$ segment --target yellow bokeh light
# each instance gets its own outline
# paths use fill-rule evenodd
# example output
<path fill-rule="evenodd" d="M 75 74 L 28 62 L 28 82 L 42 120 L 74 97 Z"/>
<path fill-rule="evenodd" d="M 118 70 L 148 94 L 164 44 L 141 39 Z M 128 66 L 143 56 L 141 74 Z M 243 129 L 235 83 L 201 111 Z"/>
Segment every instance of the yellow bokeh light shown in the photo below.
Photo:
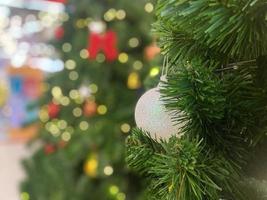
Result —
<path fill-rule="evenodd" d="M 159 67 L 153 67 L 150 71 L 149 75 L 152 77 L 154 77 L 158 75 L 160 71 Z"/>
<path fill-rule="evenodd" d="M 98 63 L 103 63 L 105 60 L 106 59 L 104 54 L 103 53 L 99 53 L 98 55 L 97 53 L 96 60 Z"/>
<path fill-rule="evenodd" d="M 87 59 L 89 57 L 89 53 L 87 49 L 82 49 L 80 52 L 80 57 L 84 59 Z"/>
<path fill-rule="evenodd" d="M 98 162 L 97 157 L 96 155 L 92 155 L 90 158 L 90 159 L 87 160 L 84 166 L 84 170 L 87 175 L 91 177 L 95 177 L 97 174 Z"/>
<path fill-rule="evenodd" d="M 119 62 L 124 63 L 126 63 L 128 60 L 129 59 L 128 54 L 124 53 L 120 53 L 118 58 Z"/>
<path fill-rule="evenodd" d="M 52 88 L 51 92 L 54 98 L 56 98 L 56 99 L 61 97 L 62 95 L 62 91 L 60 87 L 56 86 Z"/>
<path fill-rule="evenodd" d="M 64 120 L 59 120 L 58 123 L 57 123 L 59 128 L 63 130 L 64 129 L 67 127 L 67 122 Z"/>
<path fill-rule="evenodd" d="M 65 67 L 69 70 L 72 70 L 76 68 L 76 62 L 75 61 L 70 59 L 71 60 L 67 60 L 65 63 Z"/>
<path fill-rule="evenodd" d="M 47 122 L 49 120 L 49 116 L 47 110 L 45 109 L 41 109 L 39 112 L 39 117 L 42 122 Z"/>
<path fill-rule="evenodd" d="M 60 130 L 58 128 L 55 124 L 51 124 L 49 128 L 49 131 L 52 135 L 57 136 L 60 134 Z"/>
<path fill-rule="evenodd" d="M 60 98 L 60 100 L 59 100 L 61 105 L 66 106 L 68 106 L 70 103 L 70 99 L 68 97 L 64 96 L 65 97 Z"/>
<path fill-rule="evenodd" d="M 69 73 L 69 77 L 71 81 L 72 79 L 74 81 L 78 79 L 79 77 L 78 73 L 76 71 L 72 71 Z"/>
<path fill-rule="evenodd" d="M 83 122 L 80 122 L 79 126 L 81 130 L 85 131 L 86 130 L 89 128 L 89 123 L 85 121 L 81 121 Z"/>
<path fill-rule="evenodd" d="M 78 98 L 77 98 L 74 100 L 76 104 L 81 104 L 85 101 L 84 100 L 79 94 Z"/>
<path fill-rule="evenodd" d="M 107 107 L 104 105 L 100 105 L 99 107 L 98 105 L 97 112 L 101 115 L 103 115 L 107 113 Z"/>
<path fill-rule="evenodd" d="M 119 190 L 118 186 L 114 185 L 112 185 L 111 187 L 110 185 L 109 191 L 111 195 L 115 195 L 118 194 Z"/>
<path fill-rule="evenodd" d="M 128 75 L 127 85 L 129 89 L 137 89 L 141 87 L 141 83 L 140 78 L 138 73 L 134 72 L 130 73 L 129 77 Z"/>
<path fill-rule="evenodd" d="M 72 49 L 72 45 L 69 43 L 64 43 L 62 46 L 62 50 L 65 52 L 70 52 Z"/>
<path fill-rule="evenodd" d="M 136 70 L 141 70 L 143 67 L 143 63 L 140 61 L 138 60 L 133 63 L 133 68 Z"/>
<path fill-rule="evenodd" d="M 82 109 L 78 107 L 76 108 L 74 108 L 73 111 L 73 115 L 76 117 L 80 117 L 82 114 Z"/>
<path fill-rule="evenodd" d="M 117 13 L 115 9 L 112 8 L 108 10 L 104 15 L 104 20 L 107 21 L 113 21 L 111 20 L 115 19 Z"/>
<path fill-rule="evenodd" d="M 130 47 L 134 48 L 138 46 L 139 45 L 139 41 L 138 38 L 137 38 L 134 37 L 130 39 L 129 42 L 128 42 Z"/>
<path fill-rule="evenodd" d="M 126 199 L 126 195 L 123 193 L 118 193 L 117 196 L 117 200 L 125 200 Z"/>
<path fill-rule="evenodd" d="M 69 93 L 70 98 L 73 99 L 77 99 L 79 97 L 79 93 L 78 90 L 73 89 L 73 91 L 72 89 Z"/>
<path fill-rule="evenodd" d="M 104 174 L 108 176 L 112 175 L 114 171 L 112 167 L 110 166 L 106 166 L 104 169 Z"/>
<path fill-rule="evenodd" d="M 117 19 L 121 20 L 125 19 L 126 16 L 126 12 L 123 10 L 118 10 L 116 13 L 116 15 Z"/>
<path fill-rule="evenodd" d="M 30 200 L 30 195 L 26 192 L 22 192 L 20 196 L 21 198 L 21 200 Z"/>
<path fill-rule="evenodd" d="M 78 19 L 76 22 L 76 26 L 81 29 L 82 28 L 86 27 L 85 26 L 84 23 L 84 19 Z"/>
<path fill-rule="evenodd" d="M 145 6 L 145 11 L 149 13 L 153 12 L 154 8 L 153 4 L 151 3 L 147 3 Z"/>
<path fill-rule="evenodd" d="M 93 83 L 94 84 L 90 84 L 89 87 L 91 92 L 93 93 L 97 93 L 98 89 L 98 86 L 97 85 Z"/>
<path fill-rule="evenodd" d="M 71 138 L 71 134 L 68 132 L 67 131 L 63 132 L 63 134 L 61 136 L 62 140 L 68 142 Z"/>
<path fill-rule="evenodd" d="M 131 129 L 130 125 L 126 123 L 125 123 L 121 125 L 121 131 L 124 133 L 128 133 Z"/>

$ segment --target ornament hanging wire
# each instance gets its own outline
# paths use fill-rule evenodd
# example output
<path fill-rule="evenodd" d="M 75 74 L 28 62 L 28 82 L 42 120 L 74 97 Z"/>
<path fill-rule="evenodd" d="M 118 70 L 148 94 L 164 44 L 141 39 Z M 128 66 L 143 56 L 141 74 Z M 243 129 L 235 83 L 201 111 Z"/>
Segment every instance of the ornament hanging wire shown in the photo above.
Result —
<path fill-rule="evenodd" d="M 160 79 L 162 81 L 167 81 L 166 78 L 167 74 L 168 76 L 169 70 L 169 58 L 167 54 L 166 56 L 164 56 L 162 69 Z"/>

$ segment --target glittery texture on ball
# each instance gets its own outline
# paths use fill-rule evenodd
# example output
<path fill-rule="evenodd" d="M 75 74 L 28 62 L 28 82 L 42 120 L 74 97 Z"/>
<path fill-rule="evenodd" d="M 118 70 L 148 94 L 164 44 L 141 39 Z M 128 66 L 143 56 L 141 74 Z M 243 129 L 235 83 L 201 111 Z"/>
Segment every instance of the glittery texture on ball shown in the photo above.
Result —
<path fill-rule="evenodd" d="M 171 119 L 171 114 L 166 109 L 161 99 L 160 100 L 160 95 L 159 88 L 157 87 L 147 91 L 139 100 L 137 103 L 135 110 L 135 120 L 138 128 L 140 128 L 145 131 L 149 132 L 153 138 L 158 139 L 160 138 L 165 139 L 169 139 L 172 135 L 176 135 L 179 133 L 180 125 L 174 125 L 174 124 Z"/>

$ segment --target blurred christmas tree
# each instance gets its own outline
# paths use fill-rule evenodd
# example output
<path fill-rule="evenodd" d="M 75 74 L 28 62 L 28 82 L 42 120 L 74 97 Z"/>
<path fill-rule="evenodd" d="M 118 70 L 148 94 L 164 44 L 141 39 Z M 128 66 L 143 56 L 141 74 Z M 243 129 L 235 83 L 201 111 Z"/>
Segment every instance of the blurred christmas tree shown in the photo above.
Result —
<path fill-rule="evenodd" d="M 127 139 L 127 160 L 130 166 L 144 176 L 150 183 L 147 187 L 150 192 L 148 199 L 163 200 L 216 200 L 220 199 L 235 200 L 267 200 L 267 164 L 266 156 L 267 144 L 266 140 L 267 120 L 267 94 L 266 90 L 267 62 L 267 0 L 158 0 L 157 19 L 154 27 L 160 38 L 160 43 L 163 53 L 166 57 L 163 73 L 162 80 L 157 87 L 146 92 L 137 103 L 135 115 L 138 128 L 134 130 L 132 135 Z"/>
<path fill-rule="evenodd" d="M 56 39 L 54 43 L 60 52 L 65 64 L 64 70 L 48 78 L 47 90 L 41 100 L 42 107 L 40 113 L 41 127 L 40 136 L 34 143 L 41 145 L 31 158 L 23 162 L 28 176 L 22 185 L 22 199 L 47 200 L 88 200 L 137 199 L 142 198 L 141 183 L 137 177 L 126 168 L 124 161 L 124 141 L 133 124 L 133 119 L 132 115 L 135 103 L 142 90 L 142 81 L 148 72 L 153 76 L 158 75 L 159 69 L 154 67 L 151 71 L 148 63 L 159 51 L 150 35 L 150 25 L 153 19 L 153 2 L 142 0 L 137 1 L 114 0 L 82 0 L 78 1 L 70 0 L 66 5 L 66 14 L 61 17 L 66 21 L 56 29 L 55 34 Z"/>

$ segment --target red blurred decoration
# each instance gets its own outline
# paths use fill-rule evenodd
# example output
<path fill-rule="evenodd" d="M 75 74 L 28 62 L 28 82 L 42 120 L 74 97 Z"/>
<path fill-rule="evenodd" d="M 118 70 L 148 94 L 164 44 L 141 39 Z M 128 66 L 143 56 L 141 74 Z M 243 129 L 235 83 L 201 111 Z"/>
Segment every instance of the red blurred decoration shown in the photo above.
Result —
<path fill-rule="evenodd" d="M 145 48 L 145 57 L 148 61 L 153 60 L 155 56 L 157 56 L 160 52 L 161 51 L 160 48 L 155 44 L 157 43 L 154 43 L 149 46 Z"/>
<path fill-rule="evenodd" d="M 61 3 L 65 4 L 67 1 L 68 0 L 46 0 L 49 1 L 54 2 Z"/>
<path fill-rule="evenodd" d="M 48 105 L 48 114 L 50 118 L 56 118 L 58 115 L 60 111 L 60 106 L 52 102 Z"/>
<path fill-rule="evenodd" d="M 23 87 L 23 91 L 27 96 L 33 98 L 31 99 L 36 99 L 40 96 L 41 92 L 40 85 L 40 81 L 38 79 L 32 78 L 26 78 L 24 81 Z"/>
<path fill-rule="evenodd" d="M 57 40 L 61 40 L 64 36 L 65 32 L 64 28 L 62 26 L 58 26 L 60 27 L 57 27 L 54 33 L 54 35 Z"/>
<path fill-rule="evenodd" d="M 58 143 L 58 147 L 60 148 L 64 148 L 67 144 L 68 143 L 62 140 Z"/>
<path fill-rule="evenodd" d="M 102 50 L 106 57 L 107 61 L 111 61 L 116 60 L 118 56 L 117 43 L 117 36 L 115 32 L 110 30 L 103 34 L 101 34 L 93 32 L 89 35 L 88 42 L 89 42 L 88 46 L 89 58 L 94 59 L 95 59 L 98 53 Z"/>
<path fill-rule="evenodd" d="M 55 152 L 56 151 L 56 147 L 54 145 L 50 144 L 46 144 L 44 147 L 44 151 L 46 155 L 49 155 Z"/>
<path fill-rule="evenodd" d="M 83 109 L 84 116 L 89 117 L 95 115 L 97 111 L 97 104 L 93 101 L 89 101 L 89 100 L 85 102 Z"/>

